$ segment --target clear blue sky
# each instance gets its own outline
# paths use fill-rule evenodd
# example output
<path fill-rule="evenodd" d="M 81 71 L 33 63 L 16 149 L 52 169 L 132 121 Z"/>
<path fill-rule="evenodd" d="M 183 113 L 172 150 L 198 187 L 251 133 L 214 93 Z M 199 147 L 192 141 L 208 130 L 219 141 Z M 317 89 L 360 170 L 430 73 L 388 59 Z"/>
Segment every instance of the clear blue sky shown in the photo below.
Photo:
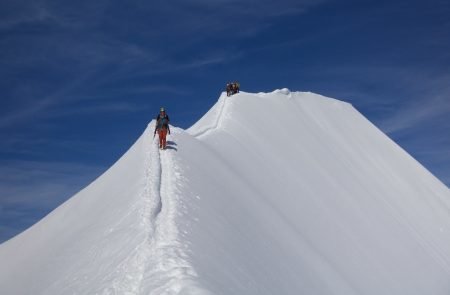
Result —
<path fill-rule="evenodd" d="M 350 102 L 360 111 L 445 183 L 450 186 L 450 3 L 446 0 L 347 1 L 327 0 L 268 0 L 122 1 L 99 0 L 95 1 L 3 0 L 0 6 L 0 242 L 11 237 L 34 223 L 90 182 L 116 161 L 133 143 L 162 105 L 168 109 L 173 124 L 185 128 L 193 124 L 214 104 L 227 81 L 239 80 L 244 91 L 252 92 L 269 91 L 285 87 L 300 91 L 311 91 Z"/>

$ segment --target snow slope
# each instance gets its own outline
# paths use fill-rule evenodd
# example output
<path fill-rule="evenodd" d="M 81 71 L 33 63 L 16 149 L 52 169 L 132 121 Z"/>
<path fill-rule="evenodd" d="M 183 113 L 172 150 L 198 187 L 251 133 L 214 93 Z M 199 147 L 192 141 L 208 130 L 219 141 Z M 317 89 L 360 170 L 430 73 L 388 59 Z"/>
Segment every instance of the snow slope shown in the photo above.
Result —
<path fill-rule="evenodd" d="M 178 232 L 174 219 L 178 211 L 178 202 L 177 179 L 179 175 L 170 149 L 161 154 L 153 139 L 154 122 L 153 120 L 144 133 L 124 156 L 112 167 L 96 181 L 70 199 L 28 230 L 14 238 L 0 245 L 0 294 L 176 294 L 187 284 L 189 289 L 195 288 L 196 282 L 189 282 L 195 274 L 187 260 L 183 244 L 177 240 Z M 180 132 L 175 128 L 174 133 Z"/>
<path fill-rule="evenodd" d="M 168 150 L 159 151 L 152 138 L 153 122 L 125 155 L 101 177 L 24 233 L 0 245 L 0 288 L 2 294 L 435 294 L 450 294 L 450 194 L 449 189 L 348 104 L 311 93 L 290 92 L 285 89 L 267 93 L 241 93 L 231 97 L 221 96 L 215 106 L 189 130 L 172 128 Z"/>

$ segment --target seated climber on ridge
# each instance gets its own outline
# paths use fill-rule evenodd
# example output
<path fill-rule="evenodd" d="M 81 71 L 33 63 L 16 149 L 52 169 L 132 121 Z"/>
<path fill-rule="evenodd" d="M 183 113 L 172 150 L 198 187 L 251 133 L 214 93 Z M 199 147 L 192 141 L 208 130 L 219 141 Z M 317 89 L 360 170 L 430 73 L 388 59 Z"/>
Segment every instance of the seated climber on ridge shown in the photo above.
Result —
<path fill-rule="evenodd" d="M 170 122 L 169 117 L 166 113 L 164 108 L 162 107 L 161 106 L 160 112 L 157 117 L 156 120 L 156 124 L 154 134 L 154 136 L 158 130 L 159 140 L 159 145 L 160 149 L 165 149 L 166 147 L 166 139 L 167 133 L 170 134 L 170 130 L 169 123 Z"/>

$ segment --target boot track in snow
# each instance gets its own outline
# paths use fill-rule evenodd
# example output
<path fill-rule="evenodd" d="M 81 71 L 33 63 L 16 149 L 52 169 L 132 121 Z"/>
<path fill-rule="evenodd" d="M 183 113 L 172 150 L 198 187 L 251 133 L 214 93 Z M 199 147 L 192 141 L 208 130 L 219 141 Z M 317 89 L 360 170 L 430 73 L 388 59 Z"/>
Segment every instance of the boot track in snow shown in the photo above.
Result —
<path fill-rule="evenodd" d="M 143 271 L 138 294 L 179 294 L 184 291 L 195 290 L 199 291 L 194 280 L 197 275 L 192 266 L 188 263 L 184 245 L 180 242 L 176 219 L 179 214 L 178 208 L 180 203 L 180 196 L 178 195 L 177 178 L 181 175 L 174 160 L 175 150 L 169 149 L 160 151 L 154 139 L 148 146 L 148 167 L 145 194 L 148 213 L 143 215 L 143 222 L 149 226 L 148 230 L 149 236 L 147 253 L 143 263 Z M 175 129 L 172 134 L 178 133 Z"/>
<path fill-rule="evenodd" d="M 228 114 L 227 110 L 229 106 L 232 102 L 230 101 L 233 97 L 228 97 L 225 95 L 223 93 L 218 102 L 220 104 L 218 110 L 216 114 L 214 114 L 214 119 L 212 123 L 205 128 L 191 133 L 192 136 L 197 138 L 201 138 L 206 135 L 222 126 L 223 122 L 223 121 Z"/>

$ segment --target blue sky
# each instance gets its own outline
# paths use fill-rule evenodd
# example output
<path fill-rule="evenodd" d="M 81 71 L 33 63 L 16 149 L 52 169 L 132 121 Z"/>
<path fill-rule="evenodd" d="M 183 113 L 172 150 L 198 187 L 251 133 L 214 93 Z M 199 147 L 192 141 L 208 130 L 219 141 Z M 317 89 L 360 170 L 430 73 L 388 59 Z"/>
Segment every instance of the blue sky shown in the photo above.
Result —
<path fill-rule="evenodd" d="M 99 0 L 93 1 L 3 0 L 0 4 L 0 243 L 28 227 L 93 180 L 114 163 L 133 143 L 162 105 L 168 109 L 173 124 L 185 128 L 191 126 L 214 104 L 227 81 L 239 80 L 244 91 L 257 92 L 286 87 L 292 90 L 311 91 L 350 102 L 360 111 L 446 184 L 450 184 L 450 2 L 438 0 L 424 1 L 268 0 L 120 1 Z"/>

